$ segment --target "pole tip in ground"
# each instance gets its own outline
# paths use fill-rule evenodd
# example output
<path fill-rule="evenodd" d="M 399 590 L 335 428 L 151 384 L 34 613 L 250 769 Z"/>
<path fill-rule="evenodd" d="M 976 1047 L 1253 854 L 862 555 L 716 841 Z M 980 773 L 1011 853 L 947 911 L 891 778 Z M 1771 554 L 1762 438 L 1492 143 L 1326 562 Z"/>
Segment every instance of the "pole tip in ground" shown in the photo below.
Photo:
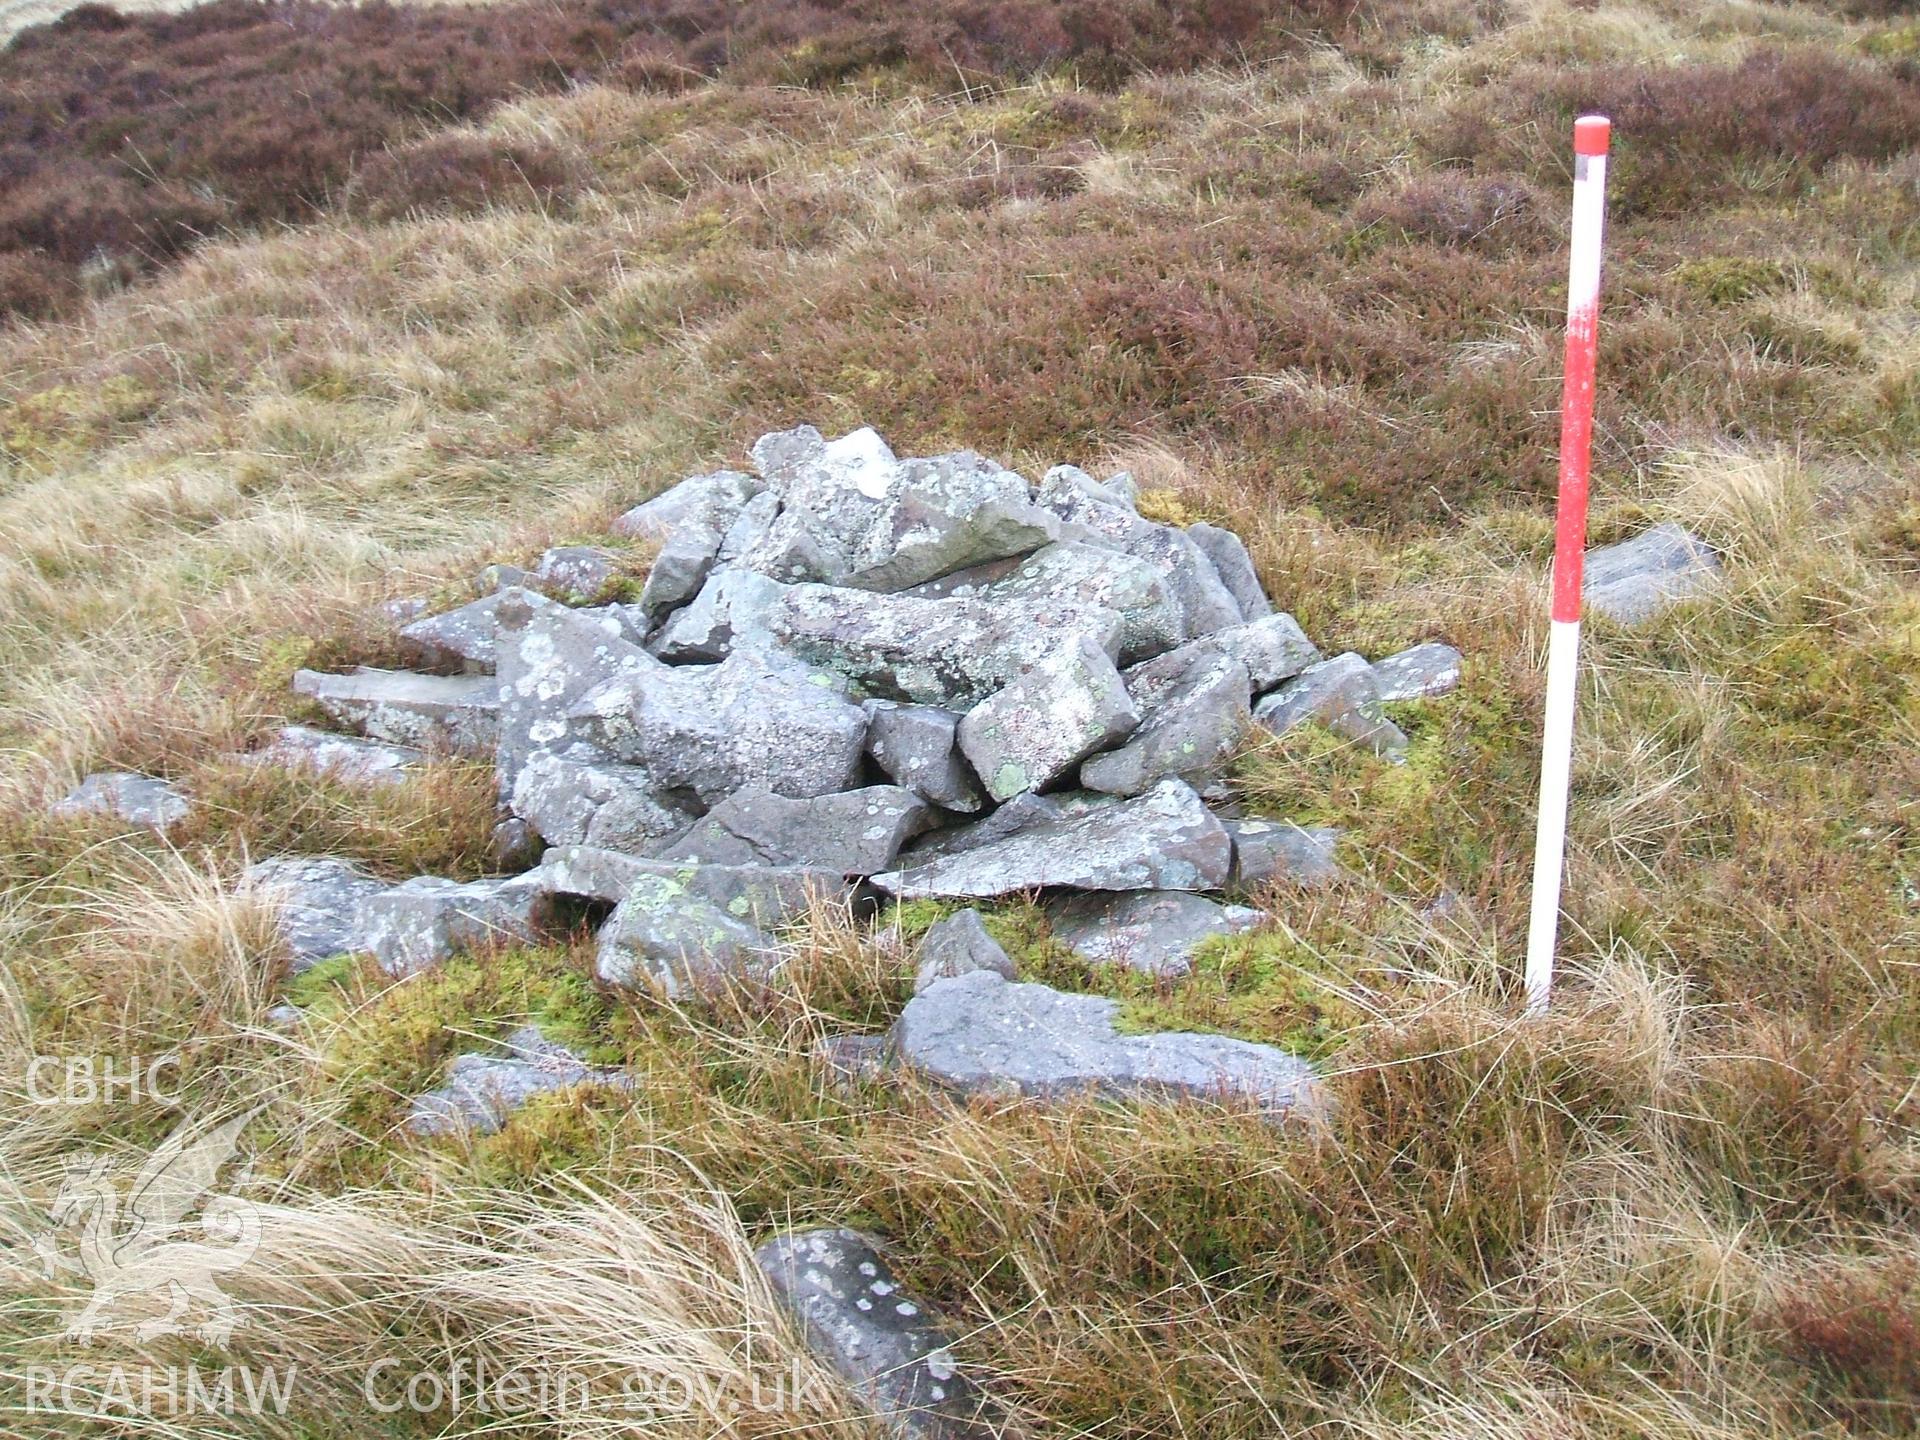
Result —
<path fill-rule="evenodd" d="M 1607 116 L 1590 115 L 1577 118 L 1574 129 L 1575 152 L 1579 155 L 1595 156 L 1604 155 L 1608 152 L 1610 136 L 1610 120 Z"/>

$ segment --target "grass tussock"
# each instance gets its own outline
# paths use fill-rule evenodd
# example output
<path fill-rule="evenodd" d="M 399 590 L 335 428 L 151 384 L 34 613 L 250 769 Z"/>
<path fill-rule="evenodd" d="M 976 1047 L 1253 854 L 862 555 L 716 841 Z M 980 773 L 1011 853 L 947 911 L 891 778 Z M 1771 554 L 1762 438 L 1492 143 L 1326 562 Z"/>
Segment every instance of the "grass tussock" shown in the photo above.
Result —
<path fill-rule="evenodd" d="M 481 1434 L 497 1416 L 376 1412 L 353 1381 L 376 1352 L 440 1371 L 459 1358 L 587 1371 L 592 1404 L 539 1419 L 559 1435 L 860 1433 L 831 1389 L 781 1412 L 736 1403 L 791 1360 L 744 1249 L 784 1224 L 851 1223 L 885 1236 L 907 1281 L 955 1324 L 962 1353 L 1039 1432 L 1130 1437 L 1893 1437 L 1911 1432 L 1920 1115 L 1916 1108 L 1920 604 L 1916 604 L 1913 79 L 1903 20 L 1865 6 L 1528 3 L 1508 6 L 1017 8 L 967 16 L 957 74 L 933 40 L 960 12 L 623 10 L 573 86 L 544 70 L 573 11 L 293 11 L 216 7 L 171 21 L 82 18 L 19 42 L 0 66 L 96 57 L 110 98 L 178 40 L 334 75 L 358 34 L 447 65 L 367 111 L 310 191 L 260 169 L 261 218 L 298 225 L 183 243 L 154 277 L 0 332 L 0 1193 L 6 1373 L 61 1356 L 56 1311 L 79 1296 L 30 1252 L 69 1155 L 144 1155 L 178 1118 L 159 1104 L 35 1105 L 28 1058 L 179 1052 L 191 1107 L 257 1115 L 245 1141 L 272 1240 L 230 1288 L 260 1317 L 223 1356 L 302 1369 L 319 1409 L 238 1433 Z M 248 856 L 342 852 L 388 876 L 485 870 L 491 781 L 450 761 L 396 790 L 366 793 L 233 760 L 291 718 L 290 672 L 396 659 L 381 600 L 468 597 L 478 568 L 599 535 L 617 509 L 794 421 L 876 425 L 906 452 L 970 444 L 1024 466 L 1104 461 L 1133 470 L 1155 515 L 1233 525 L 1273 594 L 1325 647 L 1377 654 L 1438 637 L 1467 655 L 1459 693 L 1395 711 L 1413 746 L 1401 767 L 1310 732 L 1248 745 L 1231 778 L 1250 811 L 1342 828 L 1340 884 L 1258 895 L 1272 921 L 1168 985 L 1081 965 L 1026 902 L 988 917 L 1025 977 L 1115 996 L 1130 1027 L 1218 1029 L 1314 1055 L 1334 1098 L 1323 1126 L 1276 1129 L 1228 1108 L 961 1102 L 904 1077 L 847 1081 L 818 1057 L 829 1036 L 884 1031 L 910 996 L 914 942 L 940 908 L 902 905 L 871 927 L 825 910 L 795 932 L 774 981 L 677 1005 L 596 986 L 587 932 L 459 960 L 404 983 L 343 959 L 287 980 L 265 915 L 232 888 Z M 1614 110 L 1618 163 L 1602 327 L 1594 541 L 1678 519 L 1723 551 L 1725 586 L 1643 627 L 1588 626 L 1559 999 L 1546 1023 L 1516 1019 L 1537 764 L 1564 243 L 1564 121 L 1595 104 Z M 402 1129 L 408 1099 L 527 1022 L 638 1081 L 544 1096 L 495 1135 L 423 1142 Z M 199 802 L 170 843 L 42 813 L 79 773 L 110 765 L 169 775 Z M 92 158 L 160 203 L 240 204 L 175 90 L 138 122 L 180 129 L 136 181 Z M 615 1375 L 698 1375 L 713 1403 L 636 1419 L 605 1404 Z M 15 249 L 0 287 L 72 286 L 73 260 Z M 457 105 L 435 91 L 478 35 L 498 53 Z M 84 1417 L 40 1417 L 47 1435 L 110 1433 Z"/>

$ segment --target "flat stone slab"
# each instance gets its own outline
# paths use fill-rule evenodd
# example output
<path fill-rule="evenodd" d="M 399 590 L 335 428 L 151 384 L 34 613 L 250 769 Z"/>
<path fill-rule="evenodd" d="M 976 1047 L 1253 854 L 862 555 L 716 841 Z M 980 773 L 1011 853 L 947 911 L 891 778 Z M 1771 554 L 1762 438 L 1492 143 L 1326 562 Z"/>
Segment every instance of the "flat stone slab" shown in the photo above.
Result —
<path fill-rule="evenodd" d="M 469 1053 L 454 1057 L 444 1085 L 415 1098 L 410 1105 L 405 1128 L 419 1136 L 440 1136 L 457 1133 L 482 1136 L 497 1132 L 513 1114 L 538 1095 L 586 1084 L 632 1089 L 634 1078 L 620 1070 L 589 1065 L 567 1048 L 544 1038 L 534 1027 L 524 1027 L 507 1038 L 507 1055 Z"/>
<path fill-rule="evenodd" d="M 365 898 L 362 910 L 362 940 L 386 973 L 402 976 L 436 965 L 456 951 L 534 940 L 545 909 L 543 892 L 523 876 L 462 883 L 439 877 L 417 877 Z"/>
<path fill-rule="evenodd" d="M 368 738 L 426 751 L 490 757 L 498 740 L 500 703 L 493 678 L 485 675 L 443 676 L 362 668 L 343 675 L 299 670 L 292 679 L 294 692 L 314 701 L 334 722 L 357 730 Z"/>
<path fill-rule="evenodd" d="M 663 858 L 805 866 L 848 875 L 866 876 L 889 868 L 906 840 L 931 824 L 932 814 L 924 799 L 899 786 L 871 786 L 808 799 L 789 799 L 761 787 L 744 788 L 720 803 L 681 841 L 661 852 Z"/>
<path fill-rule="evenodd" d="M 1651 619 L 1674 604 L 1711 592 L 1720 581 L 1721 563 L 1711 547 L 1676 523 L 1667 522 L 1653 527 L 1635 538 L 1586 552 L 1583 571 L 1584 601 L 1589 608 L 1622 624 L 1638 624 Z"/>
<path fill-rule="evenodd" d="M 1140 718 L 1110 655 L 1090 638 L 1078 636 L 1068 639 L 1001 690 L 983 700 L 961 718 L 957 731 L 959 747 L 994 799 L 1004 801 L 1019 793 L 1046 790 L 1092 753 L 1115 744 L 1134 731 Z"/>
<path fill-rule="evenodd" d="M 242 875 L 239 889 L 264 894 L 274 906 L 278 928 L 290 954 L 292 973 L 299 974 L 334 955 L 358 953 L 372 948 L 364 933 L 363 916 L 369 901 L 387 891 L 388 884 L 369 875 L 350 862 L 334 857 L 275 857 L 250 864 Z"/>
<path fill-rule="evenodd" d="M 683 524 L 698 523 L 723 533 L 747 503 L 765 487 L 761 479 L 736 471 L 719 471 L 687 478 L 652 499 L 632 507 L 612 522 L 611 529 L 615 534 L 639 538 L 664 540 Z"/>
<path fill-rule="evenodd" d="M 1247 907 L 1222 904 L 1187 891 L 1138 891 L 1116 895 L 1079 895 L 1056 902 L 1047 907 L 1053 936 L 1076 954 L 1096 964 L 1116 964 L 1162 976 L 1180 976 L 1190 972 L 1193 953 L 1210 938 L 1244 933 L 1264 920 L 1262 912 Z"/>
<path fill-rule="evenodd" d="M 805 915 L 815 901 L 842 904 L 852 892 L 845 877 L 836 872 L 799 866 L 737 865 L 644 858 L 591 847 L 571 846 L 549 850 L 538 867 L 517 878 L 543 895 L 561 895 L 618 904 L 643 885 L 653 894 L 657 882 L 667 882 L 717 908 L 733 918 L 761 928 L 779 926 Z"/>
<path fill-rule="evenodd" d="M 1446 694 L 1456 689 L 1460 683 L 1462 656 L 1457 649 L 1441 642 L 1424 642 L 1374 662 L 1372 668 L 1381 699 L 1388 702 L 1407 701 Z"/>
<path fill-rule="evenodd" d="M 249 762 L 302 770 L 348 784 L 390 785 L 403 783 L 428 762 L 426 753 L 416 748 L 328 732 L 305 726 L 291 725 L 279 729 L 272 741 L 260 750 L 242 758 Z"/>
<path fill-rule="evenodd" d="M 996 1440 L 1005 1433 L 992 1404 L 959 1370 L 948 1338 L 923 1303 L 904 1292 L 873 1240 L 851 1229 L 831 1228 L 789 1233 L 758 1246 L 754 1257 L 779 1302 L 800 1324 L 808 1349 L 846 1381 L 859 1401 L 896 1440 Z"/>
<path fill-rule="evenodd" d="M 1254 819 L 1224 819 L 1234 847 L 1232 882 L 1242 888 L 1275 882 L 1312 887 L 1332 882 L 1344 873 L 1335 857 L 1340 831 L 1334 827 L 1318 826 L 1304 827 L 1291 822 Z"/>
<path fill-rule="evenodd" d="M 979 970 L 989 970 L 1009 980 L 1016 978 L 1015 966 L 1003 948 L 988 934 L 978 910 L 964 909 L 937 921 L 922 937 L 913 991 L 918 994 L 937 981 Z"/>
<path fill-rule="evenodd" d="M 768 624 L 775 641 L 803 659 L 846 676 L 875 697 L 966 710 L 1010 683 L 1067 640 L 1086 635 L 1112 658 L 1118 653 L 1122 622 L 1118 613 L 1101 607 L 953 598 L 928 599 L 809 584 L 790 587 L 775 606 Z"/>
<path fill-rule="evenodd" d="M 1201 788 L 1216 780 L 1242 742 L 1251 724 L 1250 686 L 1245 665 L 1231 654 L 1202 651 L 1196 654 L 1186 673 L 1141 706 L 1146 719 L 1121 747 L 1091 759 L 1081 768 L 1081 784 L 1090 789 L 1124 795 L 1140 794 L 1166 776 L 1177 776 Z"/>
<path fill-rule="evenodd" d="M 1137 798 L 1077 809 L 951 855 L 938 856 L 910 868 L 873 876 L 873 885 L 897 897 L 987 897 L 1049 887 L 1101 890 L 1171 889 L 1202 890 L 1221 888 L 1227 880 L 1232 850 L 1227 833 L 1188 784 L 1169 778 Z"/>
<path fill-rule="evenodd" d="M 1276 613 L 1247 623 L 1218 630 L 1156 658 L 1131 667 L 1124 673 L 1131 693 L 1143 707 L 1151 708 L 1162 694 L 1186 677 L 1204 657 L 1224 656 L 1239 660 L 1247 671 L 1252 692 L 1261 694 L 1319 662 L 1323 657 L 1290 614 Z"/>
<path fill-rule="evenodd" d="M 732 568 L 712 571 L 690 602 L 667 618 L 648 643 L 653 654 L 672 663 L 719 662 L 737 650 L 766 649 L 775 642 L 770 626 L 772 613 L 789 586 L 752 571 Z"/>
<path fill-rule="evenodd" d="M 1312 666 L 1255 705 L 1254 720 L 1277 734 L 1314 720 L 1346 739 L 1367 746 L 1385 758 L 1402 761 L 1410 741 L 1384 713 L 1379 687 L 1370 665 L 1358 654 L 1349 652 Z"/>
<path fill-rule="evenodd" d="M 1314 1101 L 1315 1074 L 1310 1064 L 1274 1047 L 1212 1034 L 1178 1032 L 1130 1035 L 1118 1031 L 1119 1002 L 1099 996 L 1070 994 L 1036 983 L 1010 983 L 994 973 L 980 971 L 937 982 L 908 1002 L 893 1032 L 900 1063 L 959 1093 L 1061 1099 L 1090 1094 L 1120 1099 L 1218 1099 L 1248 1103 L 1274 1116 Z"/>
<path fill-rule="evenodd" d="M 186 796 L 163 779 L 126 772 L 96 772 L 85 777 L 82 782 L 49 809 L 55 817 L 110 816 L 131 825 L 163 832 L 186 818 L 192 808 Z"/>

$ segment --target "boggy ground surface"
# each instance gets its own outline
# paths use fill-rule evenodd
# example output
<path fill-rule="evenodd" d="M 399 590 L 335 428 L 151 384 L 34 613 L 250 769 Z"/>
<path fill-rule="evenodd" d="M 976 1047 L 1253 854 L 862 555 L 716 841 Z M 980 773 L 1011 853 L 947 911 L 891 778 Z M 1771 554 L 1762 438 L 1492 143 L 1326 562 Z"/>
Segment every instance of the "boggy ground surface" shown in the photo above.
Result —
<path fill-rule="evenodd" d="M 880 1234 L 998 1392 L 1054 1431 L 1116 1437 L 1906 1435 L 1920 1387 L 1917 909 L 1916 296 L 1915 25 L 1894 6 L 1528 3 L 1266 10 L 1221 43 L 970 53 L 943 71 L 908 43 L 809 69 L 823 42 L 801 29 L 728 63 L 596 72 L 551 93 L 373 126 L 311 186 L 244 213 L 220 170 L 180 171 L 175 191 L 219 213 L 167 253 L 15 259 L 30 302 L 0 336 L 0 691 L 5 1213 L 42 1229 L 67 1155 L 147 1152 L 176 1121 L 156 1103 L 31 1104 L 28 1057 L 180 1054 L 194 1106 L 265 1109 L 248 1133 L 266 1232 L 256 1260 L 222 1282 L 254 1314 L 225 1355 L 300 1369 L 299 1413 L 218 1423 L 256 1435 L 477 1433 L 497 1416 L 378 1412 L 359 1388 L 369 1359 L 442 1370 L 456 1358 L 704 1378 L 697 1401 L 545 1415 L 550 1434 L 859 1433 L 829 1396 L 756 1412 L 748 1386 L 787 1363 L 745 1248 L 786 1223 L 851 1223 Z M 492 777 L 451 761 L 379 794 L 220 760 L 289 717 L 291 670 L 393 660 L 382 599 L 460 588 L 478 566 L 597 534 L 620 508 L 803 418 L 834 432 L 870 422 L 909 454 L 971 444 L 1035 474 L 1055 460 L 1132 467 L 1165 517 L 1218 519 L 1248 537 L 1268 590 L 1330 652 L 1448 639 L 1468 656 L 1461 692 L 1399 715 L 1414 744 L 1404 768 L 1306 733 L 1250 746 L 1236 774 L 1250 810 L 1344 828 L 1345 884 L 1266 897 L 1276 922 L 1163 988 L 1079 966 L 1023 905 L 993 917 L 1026 978 L 1123 996 L 1133 1022 L 1274 1039 L 1323 1061 L 1334 1102 L 1325 1128 L 1279 1131 L 1227 1110 L 965 1103 L 915 1088 L 836 1088 L 808 1056 L 822 1034 L 885 1028 L 907 998 L 922 904 L 875 937 L 822 915 L 777 985 L 677 1008 L 599 992 L 585 943 L 466 958 L 405 984 L 338 961 L 293 985 L 310 1018 L 289 1034 L 263 1022 L 284 992 L 267 918 L 229 891 L 245 855 L 331 850 L 392 876 L 485 870 Z M 1596 542 L 1674 517 L 1725 550 L 1726 587 L 1639 630 L 1589 627 L 1560 1002 L 1549 1021 L 1515 1021 L 1539 718 L 1570 119 L 1607 108 L 1619 134 L 1598 399 Z M 528 1024 L 641 1077 L 633 1096 L 549 1096 L 475 1144 L 398 1135 L 408 1097 L 442 1082 L 448 1058 Z M 113 766 L 172 776 L 202 802 L 170 846 L 43 814 L 79 772 Z M 89 1293 L 84 1276 L 46 1273 L 24 1241 L 3 1251 L 5 1370 L 69 1361 L 57 1312 Z M 119 1334 L 112 1355 L 177 1363 L 223 1351 Z M 108 1433 L 108 1425 L 39 1414 L 26 1433 Z M 44 31 L 0 58 L 19 94 Z M 180 156 L 221 142 L 173 117 Z"/>

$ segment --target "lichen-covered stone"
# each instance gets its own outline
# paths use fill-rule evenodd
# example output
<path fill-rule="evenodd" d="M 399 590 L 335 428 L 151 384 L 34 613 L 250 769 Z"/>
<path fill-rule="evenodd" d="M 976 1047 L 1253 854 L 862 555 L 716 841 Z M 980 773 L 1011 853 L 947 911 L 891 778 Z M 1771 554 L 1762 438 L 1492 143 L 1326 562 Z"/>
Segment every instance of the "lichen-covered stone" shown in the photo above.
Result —
<path fill-rule="evenodd" d="M 1678 525 L 1668 521 L 1630 539 L 1587 552 L 1584 560 L 1583 585 L 1585 604 L 1591 609 L 1622 624 L 1638 624 L 1650 619 L 1672 605 L 1710 592 L 1720 582 L 1721 564 L 1710 546 Z"/>
<path fill-rule="evenodd" d="M 1320 661 L 1322 656 L 1290 614 L 1276 613 L 1245 624 L 1223 628 L 1154 659 L 1129 667 L 1124 673 L 1130 691 L 1142 708 L 1151 709 L 1166 691 L 1186 678 L 1204 656 L 1229 656 L 1245 666 L 1252 691 L 1259 695 Z"/>
<path fill-rule="evenodd" d="M 1374 676 L 1383 702 L 1405 701 L 1446 694 L 1457 688 L 1460 682 L 1462 656 L 1458 650 L 1441 642 L 1424 642 L 1372 663 Z"/>
<path fill-rule="evenodd" d="M 683 524 L 698 523 L 723 533 L 746 504 L 764 488 L 762 481 L 736 471 L 721 471 L 687 478 L 661 494 L 626 511 L 612 523 L 613 533 L 632 537 L 664 540 Z"/>
<path fill-rule="evenodd" d="M 1006 800 L 1019 793 L 1044 790 L 1071 771 L 1083 758 L 1124 738 L 1136 728 L 1140 718 L 1108 653 L 1087 637 L 1074 637 L 1027 669 L 1003 689 L 986 698 L 963 716 L 956 731 L 960 749 L 995 800 Z"/>
<path fill-rule="evenodd" d="M 482 1136 L 497 1132 L 513 1114 L 538 1095 L 590 1084 L 631 1090 L 634 1077 L 618 1070 L 590 1065 L 567 1048 L 544 1038 L 535 1027 L 524 1027 L 506 1038 L 506 1055 L 465 1053 L 452 1060 L 445 1084 L 414 1099 L 410 1104 L 405 1128 L 422 1137 L 455 1134 Z"/>
<path fill-rule="evenodd" d="M 402 783 L 426 763 L 428 756 L 418 749 L 324 731 L 305 726 L 293 725 L 280 728 L 266 747 L 243 758 L 249 762 L 303 770 L 334 780 L 351 784 L 388 785 Z"/>
<path fill-rule="evenodd" d="M 273 908 L 276 925 L 290 955 L 292 973 L 299 974 L 333 955 L 359 953 L 370 949 L 362 918 L 367 902 L 390 887 L 349 862 L 336 857 L 271 857 L 250 865 L 242 874 L 239 890 L 264 897 Z"/>
<path fill-rule="evenodd" d="M 981 809 L 985 801 L 977 779 L 957 748 L 958 713 L 938 707 L 871 699 L 864 704 L 869 721 L 866 743 L 868 755 L 898 784 L 947 810 L 971 814 Z"/>
<path fill-rule="evenodd" d="M 922 864 L 937 857 L 958 854 L 1038 824 L 1062 818 L 1066 813 L 1056 796 L 1021 793 L 977 819 L 940 828 L 918 838 L 903 850 L 902 867 Z"/>
<path fill-rule="evenodd" d="M 295 693 L 313 700 L 335 723 L 354 728 L 369 738 L 432 752 L 480 756 L 491 754 L 498 738 L 500 705 L 493 678 L 483 675 L 442 676 L 362 668 L 346 674 L 330 674 L 308 670 L 298 670 L 292 680 Z"/>
<path fill-rule="evenodd" d="M 770 624 L 773 612 L 788 588 L 785 584 L 741 567 L 713 571 L 692 600 L 666 620 L 648 646 L 662 660 L 677 663 L 702 662 L 714 663 L 725 659 L 736 650 L 764 649 L 775 643 Z"/>
<path fill-rule="evenodd" d="M 454 609 L 420 618 L 402 627 L 397 636 L 414 662 L 433 669 L 457 669 L 472 673 L 492 673 L 496 664 L 495 650 L 498 608 L 504 603 L 517 603 L 538 608 L 555 604 L 545 596 L 518 587 L 506 588 Z"/>
<path fill-rule="evenodd" d="M 665 875 L 636 877 L 599 933 L 595 974 L 607 983 L 630 987 L 656 986 L 671 996 L 699 990 L 720 979 L 762 973 L 775 962 L 774 945 L 755 925 L 695 894 L 681 880 Z"/>
<path fill-rule="evenodd" d="M 1079 895 L 1054 902 L 1047 908 L 1053 936 L 1082 958 L 1097 964 L 1115 964 L 1161 976 L 1180 976 L 1189 972 L 1193 953 L 1208 939 L 1245 932 L 1264 918 L 1260 911 L 1241 906 L 1225 905 L 1187 891 L 1138 891 L 1120 894 Z"/>
<path fill-rule="evenodd" d="M 902 1290 L 875 1243 L 854 1230 L 835 1228 L 787 1234 L 759 1246 L 754 1256 L 778 1299 L 801 1325 L 808 1349 L 844 1378 L 858 1400 L 895 1440 L 994 1440 L 1006 1432 L 989 1400 L 958 1370 L 948 1338 L 922 1303 Z"/>
<path fill-rule="evenodd" d="M 1200 788 L 1217 780 L 1251 725 L 1250 687 L 1245 666 L 1230 654 L 1197 654 L 1187 673 L 1155 699 L 1138 729 L 1120 748 L 1094 757 L 1081 768 L 1081 784 L 1090 789 L 1124 795 L 1139 794 L 1165 776 L 1177 776 Z"/>
<path fill-rule="evenodd" d="M 871 786 L 809 799 L 789 799 L 762 787 L 749 787 L 726 798 L 685 838 L 662 852 L 662 858 L 806 866 L 848 875 L 866 876 L 889 868 L 906 840 L 928 826 L 933 818 L 925 801 L 900 786 Z"/>
<path fill-rule="evenodd" d="M 1091 807 L 1032 825 L 974 847 L 873 877 L 876 887 L 900 897 L 989 897 L 1023 890 L 1056 887 L 1096 890 L 1168 889 L 1207 890 L 1225 885 L 1232 851 L 1226 831 L 1185 782 L 1168 778 L 1141 797 Z"/>
<path fill-rule="evenodd" d="M 742 865 L 645 858 L 584 846 L 565 846 L 548 851 L 540 866 L 518 878 L 543 896 L 559 895 L 616 904 L 626 899 L 635 887 L 665 880 L 736 919 L 766 930 L 803 916 L 814 903 L 841 904 L 852 894 L 846 878 L 836 872 L 800 866 Z"/>
<path fill-rule="evenodd" d="M 698 593 L 707 580 L 716 562 L 723 539 L 722 533 L 704 524 L 690 523 L 679 526 L 662 546 L 653 562 L 639 600 L 642 610 L 650 616 L 659 616 L 685 603 Z"/>
<path fill-rule="evenodd" d="M 595 546 L 574 545 L 549 548 L 543 552 L 529 577 L 530 584 L 559 602 L 572 605 L 583 605 L 601 598 L 620 577 L 620 559 L 614 552 Z"/>
<path fill-rule="evenodd" d="M 385 971 L 402 977 L 437 964 L 456 951 L 533 940 L 546 909 L 542 892 L 523 876 L 461 883 L 438 877 L 418 877 L 366 897 L 362 911 L 362 940 Z"/>
<path fill-rule="evenodd" d="M 1234 845 L 1233 884 L 1245 888 L 1276 882 L 1304 886 L 1315 886 L 1331 882 L 1343 874 L 1335 854 L 1341 831 L 1329 826 L 1300 826 L 1291 822 L 1256 819 L 1228 819 L 1223 821 Z"/>
<path fill-rule="evenodd" d="M 1254 719 L 1277 735 L 1307 721 L 1317 721 L 1344 738 L 1365 745 L 1388 759 L 1403 760 L 1409 743 L 1406 736 L 1384 713 L 1379 688 L 1370 665 L 1359 655 L 1349 652 L 1312 666 L 1262 700 L 1254 707 Z"/>
<path fill-rule="evenodd" d="M 1265 593 L 1244 542 L 1232 531 L 1204 523 L 1196 523 L 1186 526 L 1186 533 L 1211 563 L 1228 591 L 1234 599 L 1244 621 L 1254 621 L 1273 613 L 1273 606 Z"/>
<path fill-rule="evenodd" d="M 1014 964 L 1003 948 L 988 934 L 978 910 L 964 909 L 943 918 L 930 927 L 921 939 L 914 988 L 916 995 L 937 981 L 979 970 L 989 970 L 1010 980 L 1016 977 Z"/>
<path fill-rule="evenodd" d="M 688 830 L 697 817 L 663 793 L 651 775 L 641 767 L 612 763 L 583 745 L 564 752 L 539 751 L 528 757 L 518 776 L 511 798 L 512 812 L 528 821 L 549 845 L 589 845 L 642 854 Z"/>
<path fill-rule="evenodd" d="M 1069 638 L 1085 635 L 1111 657 L 1117 655 L 1123 621 L 1114 610 L 1065 603 L 1013 602 L 889 596 L 821 585 L 791 586 L 772 610 L 769 627 L 776 641 L 803 659 L 844 675 L 877 697 L 965 710 L 1007 685 Z"/>
<path fill-rule="evenodd" d="M 1119 657 L 1124 662 L 1159 654 L 1184 640 L 1182 613 L 1165 574 L 1147 562 L 1091 544 L 1071 541 L 1051 544 L 1028 555 L 963 570 L 920 585 L 908 593 L 919 597 L 1025 601 L 1111 609 L 1121 615 L 1122 629 Z"/>
<path fill-rule="evenodd" d="M 1120 1002 L 1097 996 L 1065 993 L 1037 983 L 1010 983 L 992 972 L 980 971 L 937 982 L 908 1002 L 893 1032 L 899 1063 L 961 1093 L 1061 1099 L 1090 1094 L 1115 1098 L 1158 1100 L 1185 1098 L 1239 1100 L 1274 1116 L 1315 1101 L 1315 1076 L 1309 1064 L 1272 1046 L 1210 1034 L 1186 1033 L 1120 1034 L 1116 1026 Z"/>
<path fill-rule="evenodd" d="M 163 833 L 186 818 L 191 810 L 189 799 L 165 780 L 126 772 L 98 772 L 91 774 L 50 809 L 56 817 L 110 816 L 129 824 Z"/>

